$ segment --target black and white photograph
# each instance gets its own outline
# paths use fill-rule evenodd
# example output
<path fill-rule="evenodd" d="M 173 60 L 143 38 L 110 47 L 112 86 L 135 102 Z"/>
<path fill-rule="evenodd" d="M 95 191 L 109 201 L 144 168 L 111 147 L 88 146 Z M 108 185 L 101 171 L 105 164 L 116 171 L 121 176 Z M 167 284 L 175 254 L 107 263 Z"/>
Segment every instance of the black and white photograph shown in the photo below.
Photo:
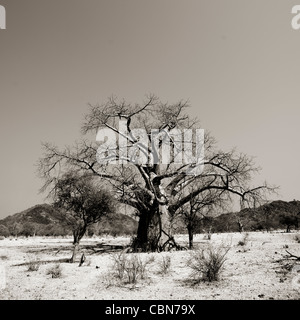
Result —
<path fill-rule="evenodd" d="M 261 301 L 280 300 L 300 300 L 300 28 L 300 0 L 0 0 L 0 138 L 1 142 L 0 175 L 0 300 L 103 300 L 106 304 L 99 316 L 127 316 L 138 319 L 163 315 L 199 315 L 196 302 L 207 300 Z M 148 301 L 147 311 L 133 302 Z"/>

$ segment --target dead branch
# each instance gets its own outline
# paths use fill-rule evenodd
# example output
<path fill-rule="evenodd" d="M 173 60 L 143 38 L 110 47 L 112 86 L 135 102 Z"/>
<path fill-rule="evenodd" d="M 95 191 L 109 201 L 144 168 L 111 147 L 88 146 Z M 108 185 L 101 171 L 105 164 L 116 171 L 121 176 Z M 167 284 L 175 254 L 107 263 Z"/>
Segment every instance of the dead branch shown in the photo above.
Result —
<path fill-rule="evenodd" d="M 300 256 L 297 256 L 292 254 L 287 250 L 285 250 L 289 255 L 288 259 L 289 258 L 294 258 L 298 261 L 300 261 Z"/>

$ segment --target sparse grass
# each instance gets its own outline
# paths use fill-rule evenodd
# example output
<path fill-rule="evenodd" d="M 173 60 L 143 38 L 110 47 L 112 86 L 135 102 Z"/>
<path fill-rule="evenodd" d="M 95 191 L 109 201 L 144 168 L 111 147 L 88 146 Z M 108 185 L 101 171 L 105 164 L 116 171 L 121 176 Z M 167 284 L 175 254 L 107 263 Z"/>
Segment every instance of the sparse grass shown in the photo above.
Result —
<path fill-rule="evenodd" d="M 144 279 L 147 277 L 148 265 L 155 261 L 154 256 L 150 256 L 148 259 L 142 260 L 139 254 L 126 254 L 125 252 L 122 252 L 112 255 L 113 262 L 112 267 L 110 274 L 119 280 L 121 283 L 134 284 L 140 279 Z"/>
<path fill-rule="evenodd" d="M 61 278 L 62 274 L 62 269 L 60 264 L 58 263 L 56 264 L 47 270 L 47 275 L 51 275 L 52 278 Z"/>
<path fill-rule="evenodd" d="M 28 267 L 27 271 L 34 272 L 32 271 L 37 271 L 39 269 L 40 265 L 40 261 L 37 259 L 32 259 L 34 260 L 30 260 L 28 264 Z"/>
<path fill-rule="evenodd" d="M 154 256 L 150 255 L 150 257 L 149 257 L 143 261 L 139 255 L 138 258 L 138 264 L 139 268 L 140 276 L 141 279 L 145 279 L 147 277 L 148 267 L 149 265 L 155 261 L 155 260 Z"/>
<path fill-rule="evenodd" d="M 131 284 L 135 284 L 136 283 L 139 276 L 141 276 L 142 272 L 140 268 L 140 260 L 138 256 L 136 255 L 132 255 L 126 260 L 125 267 L 125 273 L 127 277 L 127 283 Z M 143 276 L 144 278 L 144 273 Z"/>
<path fill-rule="evenodd" d="M 226 260 L 226 255 L 229 250 L 229 246 L 227 249 L 223 246 L 217 247 L 210 246 L 205 249 L 198 249 L 191 252 L 191 256 L 187 263 L 187 267 L 192 268 L 191 278 L 195 280 L 196 283 L 199 283 L 201 281 L 206 281 L 210 282 L 219 280 L 220 274 L 223 268 L 224 263 Z"/>
<path fill-rule="evenodd" d="M 168 274 L 170 272 L 171 264 L 171 258 L 168 254 L 167 256 L 162 256 L 162 259 L 159 264 L 159 269 L 158 273 L 164 275 Z"/>
<path fill-rule="evenodd" d="M 115 277 L 121 280 L 123 279 L 125 271 L 126 260 L 126 256 L 124 252 L 118 252 L 120 253 L 113 254 L 112 257 L 113 261 L 113 265 L 112 266 Z"/>

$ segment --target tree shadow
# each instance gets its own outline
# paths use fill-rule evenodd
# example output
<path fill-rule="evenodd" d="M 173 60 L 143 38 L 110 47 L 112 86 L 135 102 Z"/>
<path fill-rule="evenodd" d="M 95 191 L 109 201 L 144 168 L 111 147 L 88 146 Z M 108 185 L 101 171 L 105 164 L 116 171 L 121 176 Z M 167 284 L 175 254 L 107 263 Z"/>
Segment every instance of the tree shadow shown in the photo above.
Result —
<path fill-rule="evenodd" d="M 80 244 L 79 247 L 79 251 L 83 251 L 87 254 L 91 255 L 95 254 L 99 254 L 112 252 L 121 251 L 129 247 L 127 246 L 129 245 L 113 245 L 101 243 L 96 243 L 98 244 Z M 38 254 L 39 253 L 52 254 L 56 255 L 65 251 L 69 251 L 73 249 L 73 244 L 68 244 L 70 245 L 62 246 L 54 246 L 43 248 L 39 248 L 37 247 L 34 249 L 27 250 L 26 253 Z"/>
<path fill-rule="evenodd" d="M 87 255 L 87 256 L 96 255 L 107 253 L 111 253 L 121 251 L 129 247 L 126 245 L 113 245 L 107 244 L 100 243 L 96 244 L 83 244 L 79 246 L 79 253 Z M 42 248 L 38 248 L 27 250 L 26 253 L 34 254 L 37 255 L 41 253 L 46 254 L 51 254 L 54 256 L 64 253 L 72 251 L 73 245 L 71 244 L 66 246 L 57 246 Z M 40 264 L 55 263 L 70 263 L 70 257 L 66 258 L 48 259 L 42 260 L 33 258 L 32 260 L 12 265 L 13 266 L 29 266 L 34 260 Z"/>
<path fill-rule="evenodd" d="M 129 247 L 127 246 L 129 245 L 116 245 L 104 244 L 100 243 L 102 244 L 90 245 L 80 245 L 80 249 L 85 251 L 86 252 L 91 255 L 96 254 L 100 254 L 114 252 L 121 251 Z"/>
<path fill-rule="evenodd" d="M 38 260 L 34 261 L 36 263 L 40 264 L 55 263 L 68 263 L 70 262 L 70 258 L 61 258 L 59 259 L 54 259 L 42 260 Z M 33 261 L 27 261 L 22 263 L 11 265 L 14 266 L 28 266 L 32 264 L 33 263 Z"/>

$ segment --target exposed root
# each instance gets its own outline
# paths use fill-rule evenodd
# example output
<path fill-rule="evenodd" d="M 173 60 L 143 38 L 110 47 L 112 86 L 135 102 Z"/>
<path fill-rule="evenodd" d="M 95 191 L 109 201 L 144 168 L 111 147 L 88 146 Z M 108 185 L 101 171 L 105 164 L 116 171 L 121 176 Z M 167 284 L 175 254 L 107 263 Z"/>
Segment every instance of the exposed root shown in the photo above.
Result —
<path fill-rule="evenodd" d="M 168 236 L 168 240 L 159 247 L 159 251 L 170 251 L 174 249 L 178 251 L 181 250 L 186 250 L 188 249 L 184 247 L 177 244 L 173 236 L 170 236 L 166 234 Z"/>

